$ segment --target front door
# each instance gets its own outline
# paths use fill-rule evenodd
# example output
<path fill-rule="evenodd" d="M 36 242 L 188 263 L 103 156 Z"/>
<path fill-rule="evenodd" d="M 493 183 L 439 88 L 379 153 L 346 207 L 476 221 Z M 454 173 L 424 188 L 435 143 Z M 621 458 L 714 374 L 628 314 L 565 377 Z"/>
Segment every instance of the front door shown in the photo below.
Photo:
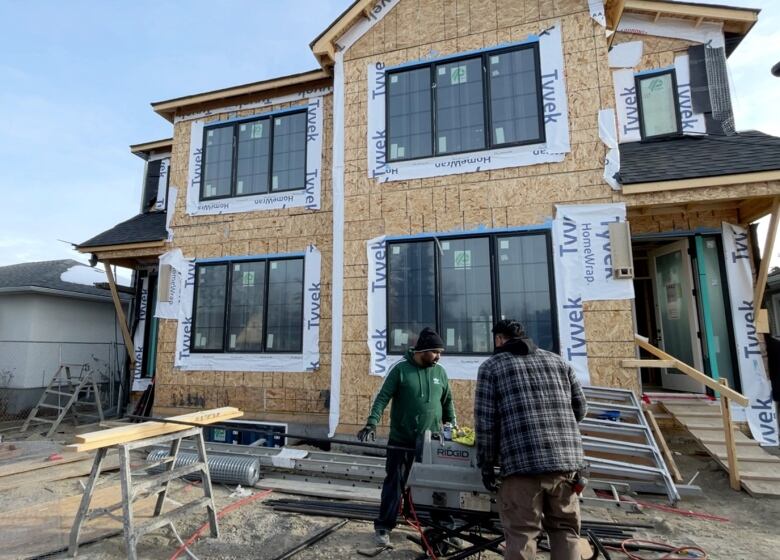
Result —
<path fill-rule="evenodd" d="M 661 247 L 649 253 L 656 311 L 658 345 L 667 353 L 698 370 L 703 371 L 702 349 L 699 340 L 699 325 L 693 289 L 693 279 L 688 240 L 684 239 Z M 700 393 L 704 392 L 704 386 L 674 368 L 662 369 L 661 381 L 664 388 L 673 390 Z"/>

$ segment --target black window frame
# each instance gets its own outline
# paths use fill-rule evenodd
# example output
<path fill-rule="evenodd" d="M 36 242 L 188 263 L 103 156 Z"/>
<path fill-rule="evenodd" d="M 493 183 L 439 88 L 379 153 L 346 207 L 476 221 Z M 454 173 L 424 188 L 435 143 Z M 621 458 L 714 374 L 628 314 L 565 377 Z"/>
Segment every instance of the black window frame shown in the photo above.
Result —
<path fill-rule="evenodd" d="M 546 134 L 544 122 L 544 103 L 539 48 L 538 40 L 527 44 L 510 46 L 482 52 L 458 55 L 437 60 L 385 70 L 385 127 L 386 131 L 385 160 L 390 163 L 428 159 L 518 146 L 538 144 L 546 142 Z M 435 70 L 438 65 L 455 63 L 481 57 L 482 71 L 482 92 L 485 148 L 482 148 L 436 154 L 436 114 L 437 108 L 436 99 Z M 524 141 L 491 144 L 492 107 L 490 102 L 491 78 L 487 70 L 489 57 L 526 49 L 532 49 L 534 53 L 538 117 L 540 134 L 538 138 Z M 389 83 L 392 75 L 426 67 L 430 68 L 431 145 L 432 151 L 431 155 L 405 158 L 390 158 L 391 135 L 389 115 Z"/>
<path fill-rule="evenodd" d="M 676 72 L 674 68 L 670 68 L 662 70 L 638 74 L 634 76 L 635 91 L 637 100 L 637 108 L 639 116 L 640 134 L 643 141 L 652 141 L 658 139 L 677 137 L 682 135 L 682 128 L 681 115 L 679 103 L 678 87 L 676 77 Z M 641 97 L 640 81 L 666 74 L 670 74 L 671 78 L 677 130 L 675 132 L 651 136 L 647 136 L 645 130 L 645 121 Z"/>
<path fill-rule="evenodd" d="M 387 239 L 385 247 L 387 274 L 387 285 L 385 307 L 385 314 L 387 325 L 385 341 L 388 355 L 401 356 L 403 352 L 392 351 L 391 336 L 392 326 L 390 320 L 390 283 L 392 275 L 390 253 L 391 246 L 395 244 L 405 244 L 434 242 L 434 284 L 436 292 L 434 295 L 435 325 L 429 325 L 439 333 L 442 322 L 441 286 L 441 251 L 439 247 L 440 242 L 478 238 L 489 238 L 489 254 L 492 310 L 494 325 L 500 316 L 501 302 L 499 264 L 497 246 L 500 239 L 524 236 L 541 236 L 545 238 L 551 313 L 552 351 L 556 353 L 560 352 L 560 339 L 557 327 L 557 305 L 553 259 L 552 234 L 551 230 L 537 231 L 519 230 L 521 231 L 506 231 L 457 235 L 442 237 L 433 236 L 408 239 Z M 488 356 L 492 353 L 456 352 L 448 350 L 445 354 L 456 356 Z"/>
<path fill-rule="evenodd" d="M 201 354 L 301 354 L 303 350 L 304 320 L 305 306 L 305 256 L 275 256 L 272 257 L 209 261 L 196 264 L 192 311 L 192 334 L 189 345 L 190 353 Z M 301 334 L 301 344 L 297 350 L 267 350 L 268 323 L 267 325 L 270 262 L 298 260 L 303 264 L 304 276 L 301 283 L 301 311 L 299 319 Z M 265 262 L 265 268 L 263 294 L 263 319 L 261 351 L 229 350 L 229 330 L 230 308 L 233 274 L 233 265 L 245 263 L 256 263 Z M 195 349 L 195 331 L 197 323 L 197 301 L 199 284 L 197 279 L 201 268 L 210 266 L 227 266 L 223 324 L 222 350 L 202 349 Z"/>
<path fill-rule="evenodd" d="M 199 196 L 199 201 L 207 201 L 245 197 L 270 195 L 287 192 L 300 191 L 306 189 L 305 180 L 307 171 L 306 166 L 308 154 L 308 142 L 304 139 L 304 183 L 299 187 L 272 190 L 274 135 L 274 127 L 269 125 L 270 134 L 269 138 L 268 165 L 267 175 L 268 179 L 266 192 L 240 194 L 236 193 L 237 188 L 238 150 L 238 140 L 239 126 L 264 121 L 272 122 L 276 118 L 286 117 L 296 114 L 304 114 L 308 120 L 308 108 L 303 108 L 274 113 L 268 113 L 221 123 L 215 123 L 204 126 L 202 141 L 202 170 L 200 179 Z M 220 128 L 232 128 L 231 169 L 230 194 L 207 197 L 204 195 L 206 163 L 207 137 L 208 131 Z M 307 124 L 304 128 L 304 137 L 308 137 Z"/>

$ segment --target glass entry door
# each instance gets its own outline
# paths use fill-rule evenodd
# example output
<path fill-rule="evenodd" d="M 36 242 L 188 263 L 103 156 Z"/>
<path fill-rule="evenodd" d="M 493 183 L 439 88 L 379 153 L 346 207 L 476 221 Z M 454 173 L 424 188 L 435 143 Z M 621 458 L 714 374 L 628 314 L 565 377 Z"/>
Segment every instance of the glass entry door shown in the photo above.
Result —
<path fill-rule="evenodd" d="M 669 354 L 700 371 L 704 371 L 701 348 L 699 340 L 699 326 L 693 290 L 693 279 L 688 240 L 683 239 L 664 246 L 649 253 L 657 322 L 659 346 Z M 702 384 L 673 368 L 662 369 L 662 387 L 673 390 L 701 393 L 705 390 Z"/>

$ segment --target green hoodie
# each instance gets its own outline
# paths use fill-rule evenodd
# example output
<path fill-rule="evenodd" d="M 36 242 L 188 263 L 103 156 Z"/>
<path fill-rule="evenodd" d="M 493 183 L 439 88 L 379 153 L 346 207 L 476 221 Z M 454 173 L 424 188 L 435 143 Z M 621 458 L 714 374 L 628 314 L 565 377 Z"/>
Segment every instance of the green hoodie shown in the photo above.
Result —
<path fill-rule="evenodd" d="M 443 367 L 437 364 L 428 368 L 419 367 L 414 360 L 412 349 L 406 352 L 405 358 L 394 365 L 388 373 L 372 407 L 366 425 L 377 426 L 388 403 L 392 398 L 389 439 L 397 443 L 414 446 L 418 436 L 428 430 L 438 433 L 443 422 L 455 423 L 455 412 L 447 376 Z"/>

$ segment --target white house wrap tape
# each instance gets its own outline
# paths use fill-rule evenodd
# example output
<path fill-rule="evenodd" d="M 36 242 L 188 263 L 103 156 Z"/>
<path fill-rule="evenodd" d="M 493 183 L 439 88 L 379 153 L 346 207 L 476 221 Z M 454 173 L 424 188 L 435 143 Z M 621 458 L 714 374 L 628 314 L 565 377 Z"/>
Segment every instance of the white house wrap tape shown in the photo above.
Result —
<path fill-rule="evenodd" d="M 343 52 L 386 15 L 399 0 L 379 0 L 361 19 L 342 35 L 338 41 L 334 64 L 333 152 L 332 161 L 333 217 L 333 259 L 332 282 L 332 310 L 331 379 L 329 413 L 329 438 L 334 436 L 340 420 L 340 384 L 342 357 L 343 303 L 344 266 L 343 262 L 344 242 L 344 168 L 345 146 L 344 118 L 345 104 L 345 86 Z"/>
<path fill-rule="evenodd" d="M 232 213 L 300 207 L 312 210 L 320 209 L 323 123 L 323 97 L 308 97 L 307 109 L 306 167 L 305 182 L 298 190 L 200 201 L 203 147 L 203 135 L 204 121 L 196 120 L 191 123 L 190 153 L 186 208 L 188 215 L 203 215 Z M 252 117 L 262 117 L 261 113 Z"/>
<path fill-rule="evenodd" d="M 641 59 L 643 52 L 643 41 L 632 41 L 613 45 L 608 54 L 608 58 L 610 68 L 632 68 L 638 65 Z"/>
<path fill-rule="evenodd" d="M 690 76 L 689 55 L 676 55 L 674 65 L 676 77 L 678 94 L 678 99 L 681 121 L 681 129 L 684 134 L 699 135 L 706 134 L 706 121 L 703 113 L 694 113 L 691 93 Z"/>
<path fill-rule="evenodd" d="M 170 158 L 163 158 L 160 162 L 160 169 L 158 182 L 156 199 L 154 207 L 157 210 L 164 210 L 166 207 L 166 200 L 168 184 L 168 178 L 170 166 Z"/>
<path fill-rule="evenodd" d="M 632 69 L 620 69 L 613 72 L 613 80 L 615 91 L 616 110 L 618 125 L 618 136 L 620 143 L 637 141 L 641 140 L 639 111 L 634 78 L 634 74 Z"/>
<path fill-rule="evenodd" d="M 193 323 L 192 319 L 195 282 L 195 260 L 182 259 L 180 255 L 173 252 L 166 253 L 161 259 L 161 263 L 170 264 L 179 274 L 183 270 L 183 275 L 179 278 L 178 321 L 174 366 L 184 370 L 211 371 L 284 372 L 302 372 L 313 371 L 319 368 L 319 331 L 321 312 L 321 282 L 320 277 L 321 259 L 320 252 L 312 245 L 308 245 L 304 255 L 304 295 L 302 352 L 298 354 L 292 353 L 279 354 L 263 353 L 242 354 L 238 353 L 190 353 L 190 347 Z M 170 313 L 170 308 L 165 308 L 166 318 Z"/>
<path fill-rule="evenodd" d="M 560 22 L 540 32 L 538 37 L 546 143 L 505 148 L 391 163 L 386 163 L 385 64 L 380 61 L 369 64 L 367 69 L 368 89 L 368 127 L 367 132 L 368 176 L 383 182 L 422 178 L 563 161 L 565 153 L 570 152 L 570 144 L 568 122 L 568 106 L 564 74 L 564 63 Z"/>
<path fill-rule="evenodd" d="M 606 27 L 606 18 L 603 0 L 588 0 L 589 11 L 592 18 L 603 27 Z"/>
<path fill-rule="evenodd" d="M 618 32 L 666 37 L 693 41 L 705 44 L 709 43 L 711 47 L 724 47 L 725 43 L 722 24 L 713 22 L 700 22 L 697 26 L 696 21 L 661 17 L 656 22 L 654 16 L 650 15 L 646 16 L 632 13 L 624 13 L 621 18 L 618 27 Z"/>
<path fill-rule="evenodd" d="M 771 385 L 767 377 L 762 356 L 760 340 L 756 326 L 753 297 L 753 278 L 750 263 L 748 232 L 743 228 L 723 222 L 722 227 L 724 257 L 730 297 L 731 310 L 742 392 L 749 400 L 749 405 L 744 410 L 753 437 L 763 445 L 774 446 L 778 445 L 778 429 L 776 408 L 772 398 Z"/>
<path fill-rule="evenodd" d="M 557 294 L 559 335 L 561 355 L 572 364 L 579 379 L 586 384 L 590 383 L 587 361 L 587 351 L 584 325 L 583 302 L 593 300 L 634 299 L 633 280 L 615 280 L 612 269 L 611 250 L 608 227 L 610 223 L 625 221 L 626 210 L 624 203 L 611 204 L 581 205 L 556 205 L 556 216 L 553 222 L 553 257 Z"/>
<path fill-rule="evenodd" d="M 616 125 L 615 122 L 615 110 L 610 108 L 600 110 L 598 115 L 599 131 L 599 136 L 602 141 L 608 148 L 605 160 L 604 179 L 610 186 L 614 190 L 620 190 L 620 185 L 616 179 L 616 175 L 620 169 L 620 154 L 618 146 Z"/>
<path fill-rule="evenodd" d="M 188 261 L 184 259 L 181 249 L 177 248 L 167 252 L 159 257 L 160 270 L 165 266 L 170 266 L 170 280 L 167 287 L 161 286 L 158 288 L 158 297 L 163 289 L 167 291 L 167 301 L 162 301 L 158 298 L 155 307 L 155 317 L 163 319 L 178 319 L 180 302 L 188 268 Z"/>
<path fill-rule="evenodd" d="M 168 193 L 167 200 L 166 221 L 167 241 L 172 243 L 174 236 L 174 232 L 171 225 L 176 206 L 176 202 L 179 189 L 176 187 L 171 186 Z"/>
<path fill-rule="evenodd" d="M 143 278 L 141 285 L 140 298 L 138 310 L 138 320 L 133 339 L 134 353 L 135 360 L 133 374 L 133 384 L 132 391 L 142 391 L 146 389 L 151 380 L 141 378 L 142 373 L 144 350 L 145 326 L 147 318 L 149 291 L 149 276 Z"/>

